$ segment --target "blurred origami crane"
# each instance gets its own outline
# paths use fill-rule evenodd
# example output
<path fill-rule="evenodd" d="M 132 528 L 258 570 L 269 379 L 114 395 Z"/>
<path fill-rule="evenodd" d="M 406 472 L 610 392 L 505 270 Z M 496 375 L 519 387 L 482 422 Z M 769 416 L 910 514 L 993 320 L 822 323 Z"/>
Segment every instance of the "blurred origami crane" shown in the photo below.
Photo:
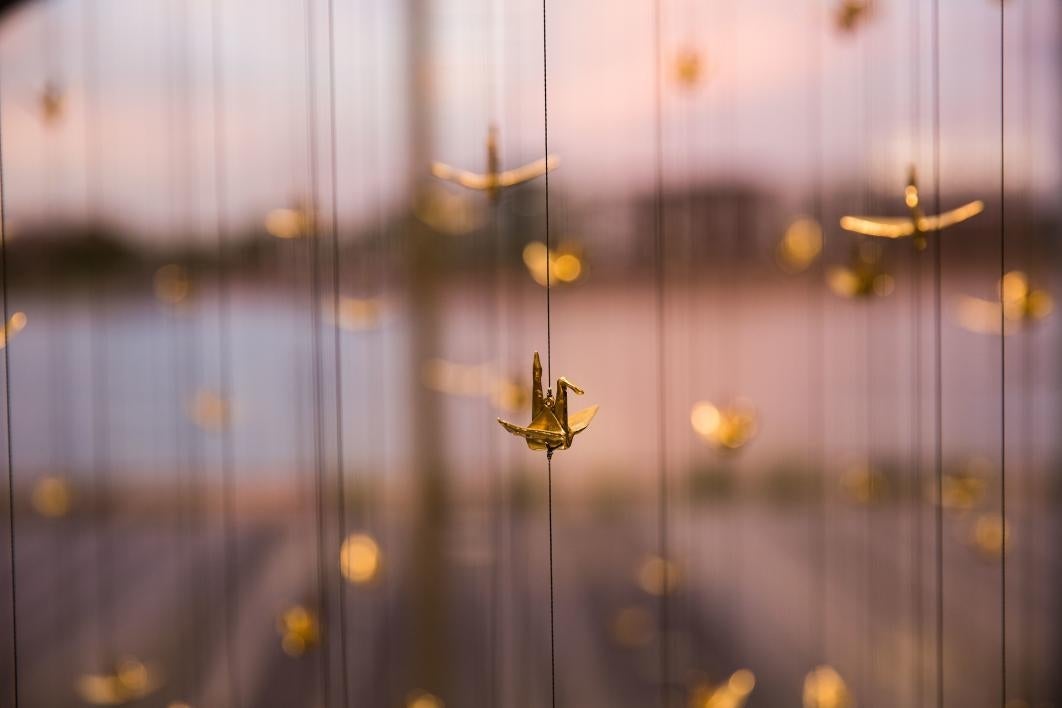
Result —
<path fill-rule="evenodd" d="M 554 156 L 548 156 L 511 170 L 501 171 L 496 126 L 491 126 L 488 131 L 487 144 L 487 171 L 483 174 L 468 172 L 440 162 L 433 162 L 431 170 L 433 175 L 440 179 L 454 183 L 469 189 L 486 192 L 490 200 L 496 200 L 504 189 L 518 185 L 543 175 L 557 167 L 559 160 Z"/>
<path fill-rule="evenodd" d="M 557 381 L 557 394 L 555 399 L 551 390 L 547 390 L 544 395 L 542 385 L 542 368 L 538 352 L 534 352 L 532 378 L 531 423 L 525 428 L 498 418 L 498 422 L 511 433 L 526 440 L 528 447 L 533 450 L 545 450 L 550 458 L 556 449 L 567 449 L 571 446 L 574 436 L 586 429 L 600 406 L 594 405 L 569 416 L 567 405 L 567 390 L 581 395 L 585 392 L 561 376 Z"/>
<path fill-rule="evenodd" d="M 914 237 L 916 248 L 923 249 L 926 244 L 925 234 L 941 230 L 969 219 L 984 211 L 983 201 L 977 200 L 938 215 L 926 216 L 921 208 L 915 168 L 911 166 L 909 170 L 908 183 L 904 191 L 905 202 L 910 214 L 904 217 L 848 216 L 841 217 L 840 224 L 843 229 L 868 236 L 892 238 Z"/>

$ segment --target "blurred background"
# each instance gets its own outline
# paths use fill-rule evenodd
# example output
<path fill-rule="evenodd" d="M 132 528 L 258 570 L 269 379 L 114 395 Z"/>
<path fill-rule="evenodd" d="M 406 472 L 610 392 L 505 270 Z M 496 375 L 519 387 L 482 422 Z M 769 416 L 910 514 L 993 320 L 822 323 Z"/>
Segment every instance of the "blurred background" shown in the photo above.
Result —
<path fill-rule="evenodd" d="M 668 0 L 547 2 L 546 38 L 538 0 L 38 0 L 11 4 L 0 17 L 4 261 L 4 467 L 9 480 L 0 569 L 0 705 L 285 706 L 527 707 L 557 705 L 643 707 L 1058 706 L 1062 701 L 1059 512 L 1060 343 L 1053 298 L 1059 289 L 1062 9 L 1054 0 Z M 568 376 L 600 410 L 589 430 L 553 458 L 550 495 L 545 461 L 494 421 L 528 422 L 531 354 L 550 350 L 552 377 Z M 911 168 L 929 214 L 983 199 L 984 212 L 927 240 L 865 238 L 837 225 L 848 213 L 901 217 Z M 470 190 L 432 175 L 433 161 L 478 173 L 523 166 L 546 155 L 544 97 L 548 106 L 549 202 L 543 176 L 497 191 Z M 551 670 L 550 597 L 555 610 L 555 674 Z"/>

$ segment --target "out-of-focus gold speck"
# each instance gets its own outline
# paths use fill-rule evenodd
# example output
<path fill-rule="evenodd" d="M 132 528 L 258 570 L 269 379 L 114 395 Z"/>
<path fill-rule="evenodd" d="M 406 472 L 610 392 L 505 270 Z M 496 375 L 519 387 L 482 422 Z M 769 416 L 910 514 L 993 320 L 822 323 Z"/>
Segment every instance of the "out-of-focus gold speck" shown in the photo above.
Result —
<path fill-rule="evenodd" d="M 753 673 L 746 669 L 740 669 L 732 674 L 727 681 L 715 686 L 706 683 L 698 685 L 692 692 L 690 702 L 691 708 L 742 708 L 746 703 L 748 698 L 755 686 L 756 681 Z"/>
<path fill-rule="evenodd" d="M 313 233 L 313 218 L 311 210 L 303 202 L 296 202 L 295 206 L 287 208 L 277 208 L 268 212 L 264 221 L 264 227 L 269 234 L 277 238 L 286 240 L 307 237 Z"/>
<path fill-rule="evenodd" d="M 429 389 L 452 396 L 483 397 L 488 398 L 497 409 L 508 411 L 516 411 L 526 406 L 529 399 L 529 393 L 526 387 L 520 384 L 510 377 L 499 375 L 492 364 L 464 364 L 436 358 L 427 360 L 422 367 L 422 381 Z"/>
<path fill-rule="evenodd" d="M 452 192 L 438 186 L 433 186 L 422 189 L 415 203 L 414 213 L 424 224 L 441 233 L 455 236 L 465 234 L 482 226 L 485 222 L 484 210 L 474 201 L 464 194 Z"/>
<path fill-rule="evenodd" d="M 844 680 L 835 669 L 826 665 L 815 668 L 806 675 L 803 688 L 803 708 L 851 708 L 854 704 L 852 697 Z"/>
<path fill-rule="evenodd" d="M 780 268 L 787 272 L 794 273 L 802 271 L 812 264 L 821 252 L 823 244 L 823 233 L 820 224 L 813 218 L 802 216 L 791 222 L 777 246 L 775 252 L 776 261 Z"/>
<path fill-rule="evenodd" d="M 40 110 L 41 118 L 46 126 L 51 126 L 57 124 L 63 117 L 65 110 L 65 97 L 63 92 L 59 85 L 53 81 L 49 81 L 45 85 L 40 95 Z"/>
<path fill-rule="evenodd" d="M 406 704 L 406 708 L 445 708 L 445 705 L 440 698 L 430 693 L 422 691 L 415 691 L 408 696 Z"/>
<path fill-rule="evenodd" d="M 887 495 L 889 490 L 887 477 L 882 473 L 863 464 L 851 467 L 841 475 L 841 485 L 851 500 L 859 504 L 871 504 L 882 500 Z"/>
<path fill-rule="evenodd" d="M 119 661 L 112 672 L 101 674 L 85 674 L 79 677 L 76 683 L 77 692 L 85 702 L 95 705 L 120 705 L 132 702 L 145 697 L 155 690 L 159 684 L 157 672 L 135 658 L 127 657 Z"/>
<path fill-rule="evenodd" d="M 1028 276 L 1024 272 L 1015 270 L 1005 274 L 998 283 L 999 301 L 962 295 L 957 300 L 957 320 L 962 327 L 974 333 L 997 335 L 1001 333 L 1012 334 L 1049 316 L 1053 310 L 1053 299 L 1047 291 L 1030 285 Z"/>
<path fill-rule="evenodd" d="M 329 297 L 323 298 L 322 303 L 324 318 L 330 325 L 335 323 L 338 308 L 338 324 L 341 329 L 353 332 L 369 330 L 378 327 L 384 307 L 384 299 L 377 297 L 363 298 L 344 296 L 340 296 L 337 309 L 335 302 Z"/>
<path fill-rule="evenodd" d="M 942 504 L 945 509 L 955 512 L 963 512 L 975 508 L 983 499 L 986 486 L 986 481 L 984 477 L 969 471 L 945 474 L 941 479 Z"/>
<path fill-rule="evenodd" d="M 984 558 L 993 559 L 999 558 L 1005 549 L 1009 549 L 1012 540 L 1009 526 L 997 512 L 979 515 L 973 525 L 971 541 L 974 547 Z"/>
<path fill-rule="evenodd" d="M 696 402 L 691 411 L 690 420 L 694 431 L 703 439 L 714 447 L 724 450 L 737 450 L 748 444 L 758 432 L 758 414 L 754 406 L 743 399 L 738 399 L 728 405 L 719 406 L 707 401 Z"/>
<path fill-rule="evenodd" d="M 68 514 L 72 503 L 72 495 L 66 481 L 60 478 L 52 476 L 46 476 L 38 480 L 34 486 L 32 493 L 32 506 L 42 516 L 48 518 L 59 518 Z"/>
<path fill-rule="evenodd" d="M 352 533 L 343 542 L 340 549 L 340 569 L 347 581 L 353 584 L 360 585 L 372 582 L 378 575 L 381 565 L 381 552 L 377 543 L 372 537 L 364 533 Z"/>
<path fill-rule="evenodd" d="M 166 264 L 157 269 L 153 277 L 154 294 L 160 302 L 171 305 L 179 304 L 186 299 L 190 291 L 190 280 L 186 269 L 178 264 Z"/>
<path fill-rule="evenodd" d="M 645 608 L 638 606 L 624 607 L 617 613 L 611 625 L 611 631 L 614 641 L 621 646 L 628 648 L 637 648 L 645 646 L 652 640 L 655 632 L 655 626 L 652 616 Z"/>
<path fill-rule="evenodd" d="M 317 644 L 319 639 L 319 630 L 316 616 L 308 609 L 301 605 L 294 605 L 283 612 L 277 619 L 277 629 L 281 637 L 281 645 L 284 652 L 292 657 L 300 657 Z"/>
<path fill-rule="evenodd" d="M 636 569 L 635 579 L 639 587 L 645 592 L 654 596 L 662 596 L 672 594 L 679 586 L 682 579 L 682 573 L 680 567 L 673 561 L 655 555 L 651 555 L 644 558 Z"/>
<path fill-rule="evenodd" d="M 838 28 L 842 31 L 847 32 L 851 32 L 855 30 L 861 22 L 865 20 L 869 15 L 871 7 L 870 0 L 840 0 L 835 12 L 835 21 Z"/>
<path fill-rule="evenodd" d="M 230 405 L 214 391 L 204 389 L 196 392 L 187 405 L 187 413 L 192 422 L 203 430 L 212 431 L 222 430 L 231 423 L 232 415 Z"/>
<path fill-rule="evenodd" d="M 2 332 L 0 332 L 0 349 L 3 349 L 11 339 L 25 328 L 28 322 L 28 318 L 23 312 L 19 311 L 11 315 L 5 325 Z"/>
<path fill-rule="evenodd" d="M 547 250 L 545 244 L 539 241 L 531 241 L 523 249 L 522 258 L 526 268 L 534 281 L 544 288 L 547 284 L 547 275 L 550 287 L 565 283 L 572 283 L 579 279 L 583 270 L 582 257 L 578 248 L 570 244 L 563 244 L 556 249 Z"/>
<path fill-rule="evenodd" d="M 693 88 L 699 84 L 703 76 L 703 64 L 701 56 L 697 49 L 687 48 L 679 51 L 676 55 L 674 63 L 674 75 L 677 82 L 684 88 Z"/>
<path fill-rule="evenodd" d="M 872 295 L 887 296 L 893 292 L 895 285 L 894 278 L 881 267 L 881 250 L 878 244 L 867 241 L 860 244 L 855 248 L 849 264 L 841 266 L 831 266 L 826 273 L 827 284 L 836 295 L 847 298 L 864 298 Z"/>

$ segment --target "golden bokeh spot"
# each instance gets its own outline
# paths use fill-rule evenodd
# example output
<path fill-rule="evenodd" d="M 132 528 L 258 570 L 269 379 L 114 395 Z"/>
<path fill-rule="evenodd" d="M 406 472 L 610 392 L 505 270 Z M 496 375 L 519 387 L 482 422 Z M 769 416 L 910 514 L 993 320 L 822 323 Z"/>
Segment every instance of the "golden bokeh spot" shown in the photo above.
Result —
<path fill-rule="evenodd" d="M 842 266 L 832 266 L 826 270 L 827 285 L 836 295 L 846 298 L 860 298 L 872 295 L 887 296 L 894 291 L 895 283 L 894 278 L 880 267 L 882 255 L 881 245 L 869 239 L 860 243 L 854 253 L 849 264 Z"/>
<path fill-rule="evenodd" d="M 913 185 L 908 185 L 905 187 L 904 194 L 905 204 L 910 208 L 918 207 L 919 202 L 919 195 L 917 187 Z"/>
<path fill-rule="evenodd" d="M 294 605 L 283 612 L 277 619 L 277 629 L 281 636 L 281 645 L 284 652 L 293 657 L 300 657 L 310 648 L 316 645 L 319 639 L 319 630 L 317 620 L 314 614 L 302 605 Z"/>
<path fill-rule="evenodd" d="M 209 431 L 219 431 L 230 424 L 232 415 L 229 404 L 214 391 L 203 389 L 195 393 L 187 407 L 187 413 L 192 422 L 202 429 Z"/>
<path fill-rule="evenodd" d="M 532 241 L 525 246 L 522 253 L 522 259 L 529 273 L 534 281 L 541 286 L 545 287 L 548 283 L 551 288 L 559 283 L 572 283 L 579 279 L 583 271 L 582 259 L 575 246 L 563 245 L 555 250 L 547 250 L 545 244 L 539 241 Z"/>
<path fill-rule="evenodd" d="M 300 205 L 293 208 L 280 208 L 269 211 L 264 219 L 264 227 L 269 234 L 280 239 L 293 239 L 305 237 L 312 233 L 312 216 L 308 209 Z"/>
<path fill-rule="evenodd" d="M 0 349 L 6 346 L 7 342 L 26 327 L 29 318 L 23 312 L 19 311 L 12 314 L 5 325 L 2 332 L 0 332 Z"/>
<path fill-rule="evenodd" d="M 690 418 L 693 429 L 699 436 L 714 447 L 726 450 L 736 450 L 742 448 L 755 437 L 758 429 L 758 415 L 754 407 L 744 401 L 739 400 L 729 405 L 720 407 L 705 401 L 696 403 L 692 408 Z"/>
<path fill-rule="evenodd" d="M 1053 309 L 1053 301 L 1049 293 L 1041 289 L 1035 289 L 1030 286 L 1028 277 L 1023 271 L 1010 271 L 1002 277 L 999 286 L 999 292 L 1004 314 L 1007 320 L 1016 321 L 1035 320 L 1042 319 L 1049 315 Z"/>
<path fill-rule="evenodd" d="M 848 32 L 853 31 L 869 12 L 870 6 L 869 0 L 841 0 L 836 10 L 835 19 L 838 28 L 843 31 Z"/>
<path fill-rule="evenodd" d="M 820 254 L 823 244 L 823 233 L 820 225 L 815 219 L 808 217 L 799 217 L 788 226 L 776 249 L 776 261 L 783 270 L 794 273 L 805 270 Z"/>
<path fill-rule="evenodd" d="M 975 548 L 980 554 L 989 559 L 995 559 L 1000 557 L 1005 549 L 1009 549 L 1012 540 L 1009 526 L 997 512 L 981 514 L 975 521 L 972 533 L 972 541 Z"/>
<path fill-rule="evenodd" d="M 706 401 L 696 402 L 692 409 L 690 417 L 691 424 L 695 432 L 703 438 L 708 439 L 715 435 L 721 420 L 721 415 L 718 409 L 711 403 Z"/>
<path fill-rule="evenodd" d="M 118 662 L 113 672 L 104 674 L 84 674 L 77 679 L 76 690 L 85 702 L 95 705 L 121 705 L 141 699 L 150 694 L 159 685 L 159 680 L 155 672 L 135 658 L 126 657 Z"/>
<path fill-rule="evenodd" d="M 728 680 L 716 686 L 706 683 L 702 683 L 696 686 L 691 694 L 690 703 L 691 708 L 741 708 L 746 705 L 747 700 L 755 685 L 755 675 L 747 669 L 740 669 L 732 674 Z"/>
<path fill-rule="evenodd" d="M 335 301 L 329 297 L 325 298 L 322 302 L 325 318 L 332 323 L 347 331 L 362 331 L 376 328 L 379 324 L 383 307 L 383 299 L 377 297 L 363 298 L 340 296 L 337 308 Z M 338 321 L 335 319 L 338 313 Z"/>
<path fill-rule="evenodd" d="M 479 205 L 464 194 L 433 186 L 422 190 L 419 194 L 414 207 L 414 212 L 418 219 L 434 230 L 447 235 L 456 236 L 470 232 L 482 226 L 485 221 L 485 215 Z"/>
<path fill-rule="evenodd" d="M 60 478 L 52 476 L 46 476 L 37 481 L 32 492 L 32 506 L 42 516 L 48 518 L 57 518 L 65 516 L 70 510 L 72 502 L 72 496 L 67 482 Z"/>
<path fill-rule="evenodd" d="M 806 675 L 803 688 L 803 708 L 851 708 L 854 704 L 852 697 L 844 680 L 836 670 L 829 666 L 824 665 L 816 668 Z"/>
<path fill-rule="evenodd" d="M 961 472 L 944 475 L 941 481 L 942 504 L 945 509 L 958 512 L 970 510 L 979 504 L 983 498 L 986 486 L 986 481 L 984 477 L 970 472 Z"/>
<path fill-rule="evenodd" d="M 862 292 L 862 285 L 859 277 L 854 270 L 840 266 L 831 266 L 827 271 L 826 277 L 829 288 L 836 294 L 842 297 L 848 298 L 852 298 L 865 293 Z"/>
<path fill-rule="evenodd" d="M 190 281 L 187 271 L 183 266 L 176 264 L 167 264 L 156 270 L 153 279 L 154 296 L 161 302 L 172 305 L 182 302 L 188 295 L 190 291 Z"/>
<path fill-rule="evenodd" d="M 417 691 L 410 694 L 406 703 L 407 708 L 445 708 L 445 705 L 440 698 L 430 693 L 422 691 Z"/>
<path fill-rule="evenodd" d="M 728 686 L 733 692 L 745 695 L 749 694 L 755 686 L 755 677 L 753 673 L 746 669 L 742 669 L 735 672 L 730 678 L 728 682 Z"/>
<path fill-rule="evenodd" d="M 656 596 L 662 596 L 671 594 L 680 586 L 682 571 L 675 562 L 651 554 L 645 558 L 636 570 L 635 578 L 638 585 L 644 592 Z"/>
<path fill-rule="evenodd" d="M 370 536 L 363 533 L 353 533 L 346 538 L 341 546 L 340 553 L 340 566 L 342 574 L 348 581 L 354 584 L 365 584 L 374 580 L 379 572 L 381 563 L 381 555 L 377 542 Z"/>
<path fill-rule="evenodd" d="M 499 377 L 495 379 L 491 397 L 491 401 L 496 408 L 507 411 L 518 411 L 527 407 L 530 397 L 528 389 L 523 385 L 510 378 Z"/>
<path fill-rule="evenodd" d="M 674 65 L 674 71 L 675 77 L 679 84 L 686 88 L 691 88 L 695 86 L 700 82 L 703 72 L 703 63 L 699 52 L 693 49 L 683 49 L 676 55 Z"/>
<path fill-rule="evenodd" d="M 874 276 L 872 282 L 872 288 L 875 295 L 882 296 L 888 296 L 894 291 L 895 285 L 895 280 L 891 275 L 882 273 Z"/>
<path fill-rule="evenodd" d="M 611 625 L 612 637 L 617 644 L 629 648 L 638 648 L 649 644 L 655 634 L 655 625 L 649 612 L 644 608 L 637 606 L 622 608 L 616 615 Z"/>
<path fill-rule="evenodd" d="M 841 475 L 841 486 L 851 500 L 859 504 L 871 504 L 882 500 L 888 494 L 888 480 L 885 475 L 861 463 L 850 468 Z"/>
<path fill-rule="evenodd" d="M 61 88 L 54 81 L 49 81 L 45 86 L 40 96 L 40 102 L 41 118 L 46 125 L 52 125 L 58 122 L 63 116 L 65 109 L 65 97 Z"/>

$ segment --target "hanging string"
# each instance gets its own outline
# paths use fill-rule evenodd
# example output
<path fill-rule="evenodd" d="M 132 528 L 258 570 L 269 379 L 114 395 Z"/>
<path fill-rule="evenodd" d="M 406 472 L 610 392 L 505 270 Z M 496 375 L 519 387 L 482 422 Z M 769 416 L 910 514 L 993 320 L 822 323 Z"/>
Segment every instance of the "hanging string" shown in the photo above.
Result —
<path fill-rule="evenodd" d="M 229 282 L 225 241 L 228 230 L 225 119 L 222 25 L 222 0 L 212 2 L 211 40 L 212 44 L 214 157 L 215 224 L 218 265 L 217 282 L 219 381 L 219 397 L 228 405 L 231 399 L 230 344 L 229 340 L 230 324 Z M 225 615 L 225 648 L 229 696 L 231 705 L 238 708 L 242 705 L 238 676 L 237 643 L 234 636 L 239 618 L 238 542 L 235 515 L 235 487 L 231 430 L 231 421 L 226 421 L 221 432 L 221 465 L 223 548 L 223 588 Z"/>
<path fill-rule="evenodd" d="M 552 451 L 547 451 L 547 488 L 548 534 L 549 596 L 550 673 L 551 679 L 551 705 L 556 708 L 555 616 L 553 536 L 552 475 Z M 550 171 L 547 167 L 544 174 L 545 200 L 546 288 L 547 362 L 547 385 L 552 382 L 551 363 L 551 280 L 549 190 L 549 179 Z M 544 157 L 548 161 L 549 154 L 548 99 L 547 4 L 547 0 L 542 0 L 543 109 Z"/>
<path fill-rule="evenodd" d="M 10 360 L 11 338 L 7 338 L 3 348 L 5 435 L 7 474 L 10 592 L 11 596 L 10 606 L 12 659 L 12 694 L 14 708 L 19 707 L 19 669 L 17 609 L 16 554 L 14 483 L 12 420 Z M 0 109 L 0 277 L 3 281 L 0 285 L 0 297 L 2 297 L 3 320 L 6 325 L 9 318 L 7 239 L 6 184 L 3 155 L 3 117 Z M 0 106 L 4 105 L 0 94 Z"/>
<path fill-rule="evenodd" d="M 326 480 L 325 475 L 323 417 L 323 381 L 320 316 L 321 300 L 318 214 L 320 198 L 318 160 L 316 65 L 315 57 L 316 35 L 314 28 L 313 0 L 305 0 L 307 92 L 307 134 L 311 192 L 310 215 L 311 229 L 309 235 L 311 288 L 311 322 L 314 436 L 316 521 L 317 525 L 317 582 L 319 622 L 321 627 L 329 628 L 328 613 L 327 564 L 325 510 Z M 322 654 L 320 676 L 323 706 L 331 706 L 330 655 L 330 637 L 321 643 Z"/>
<path fill-rule="evenodd" d="M 942 247 L 939 230 L 933 234 L 933 300 L 935 345 L 934 358 L 934 397 L 935 435 L 934 453 L 935 495 L 934 518 L 936 591 L 936 700 L 937 708 L 944 708 L 944 626 L 943 475 L 943 429 L 942 336 Z M 931 9 L 931 19 L 933 52 L 932 56 L 933 112 L 932 122 L 933 140 L 934 213 L 941 213 L 940 174 L 940 0 L 934 0 Z"/>
<path fill-rule="evenodd" d="M 812 307 L 811 330 L 812 344 L 809 348 L 809 370 L 808 381 L 812 382 L 813 400 L 815 409 L 811 417 L 814 433 L 809 438 L 813 441 L 810 452 L 811 469 L 818 468 L 816 496 L 819 508 L 817 514 L 810 514 L 812 535 L 811 544 L 815 549 L 816 585 L 814 607 L 811 616 L 815 618 L 816 665 L 824 663 L 826 658 L 827 594 L 828 590 L 827 577 L 827 515 L 826 428 L 824 341 L 826 299 L 823 284 L 823 266 L 821 256 L 818 264 L 812 268 L 813 277 L 809 278 L 809 288 L 815 301 Z M 809 143 L 812 153 L 812 219 L 821 226 L 824 220 L 822 180 L 823 172 L 822 110 L 823 84 L 822 10 L 820 3 L 812 3 L 811 8 L 812 26 L 815 36 L 812 46 L 812 93 Z M 819 254 L 826 254 L 826 230 L 822 229 L 822 243 Z"/>
<path fill-rule="evenodd" d="M 662 88 L 662 11 L 661 0 L 655 0 L 653 7 L 654 97 L 654 138 L 655 152 L 654 179 L 655 195 L 654 199 L 655 275 L 657 362 L 657 445 L 659 486 L 658 493 L 658 554 L 664 566 L 664 592 L 660 593 L 659 618 L 660 651 L 659 656 L 660 690 L 661 707 L 669 705 L 669 596 L 670 590 L 666 567 L 669 558 L 667 513 L 668 509 L 668 489 L 666 469 L 666 448 L 665 331 L 665 282 L 663 203 L 663 141 Z"/>
<path fill-rule="evenodd" d="M 922 293 L 923 277 L 922 259 L 917 249 L 909 249 L 912 280 L 911 315 L 913 325 L 912 359 L 913 407 L 911 438 L 911 465 L 912 469 L 911 498 L 913 502 L 913 525 L 910 558 L 912 569 L 912 612 L 914 619 L 914 668 L 915 694 L 918 706 L 923 705 L 925 672 L 924 662 L 923 579 L 923 510 L 920 501 L 924 492 L 922 443 L 923 405 L 922 355 L 923 351 L 923 297 Z M 911 161 L 918 169 L 921 165 L 921 13 L 922 0 L 911 0 L 911 79 L 911 118 Z"/>
<path fill-rule="evenodd" d="M 377 96 L 370 103 L 376 107 L 375 119 L 376 137 L 370 141 L 371 168 L 369 174 L 379 174 L 384 140 L 380 126 L 384 125 L 381 115 L 382 107 L 386 105 L 380 87 L 384 85 L 381 75 L 384 62 L 378 60 L 381 53 L 381 38 L 386 35 L 380 24 L 383 14 L 379 3 L 370 3 L 374 30 L 370 32 L 372 57 L 377 60 L 369 63 L 376 68 L 374 86 Z M 378 680 L 379 691 L 376 703 L 380 705 L 392 705 L 390 695 L 393 682 L 392 656 L 392 598 L 394 583 L 388 583 L 385 576 L 380 583 L 387 583 L 382 590 L 383 613 Z M 394 239 L 389 238 L 390 231 L 381 196 L 380 180 L 373 180 L 375 189 L 373 229 L 379 244 L 380 259 L 382 266 L 378 271 L 380 288 L 379 295 L 384 298 L 390 290 L 388 274 L 393 257 Z M 388 446 L 387 397 L 381 395 L 377 407 L 377 419 L 380 423 L 378 441 L 381 452 L 381 469 L 384 473 L 380 486 L 385 489 L 381 492 L 382 506 L 386 509 L 387 492 Z M 389 381 L 388 363 L 393 359 L 385 355 L 387 336 L 382 330 L 380 338 L 380 367 L 378 381 Z M 380 513 L 380 546 L 385 549 L 392 546 L 386 511 Z"/>
<path fill-rule="evenodd" d="M 339 244 L 336 89 L 334 0 L 328 0 L 328 40 L 330 161 L 332 254 L 332 286 L 335 398 L 336 462 L 337 470 L 338 544 L 344 543 L 347 526 L 346 516 L 345 461 L 343 442 L 343 398 L 342 357 L 340 319 L 340 253 Z M 336 578 L 339 585 L 338 602 L 338 619 L 340 630 L 340 677 L 344 708 L 350 703 L 347 639 L 347 626 L 345 608 L 346 589 L 342 573 L 338 573 Z"/>
<path fill-rule="evenodd" d="M 1000 108 L 1000 222 L 999 245 L 1000 332 L 999 336 L 1000 358 L 1000 497 L 999 509 L 1002 540 L 1000 547 L 1000 637 L 1001 707 L 1007 702 L 1007 654 L 1006 645 L 1007 635 L 1006 606 L 1007 584 L 1006 559 L 1007 552 L 1006 482 L 1006 315 L 1003 299 L 1003 281 L 1006 265 L 1006 247 L 1005 148 L 1006 144 L 1005 135 L 1005 65 L 1005 2 L 999 4 L 1000 80 L 999 90 Z"/>
<path fill-rule="evenodd" d="M 171 236 L 179 230 L 182 237 L 188 237 L 188 215 L 192 214 L 188 157 L 191 153 L 190 122 L 186 116 L 179 116 L 181 106 L 190 106 L 187 41 L 188 25 L 188 5 L 181 0 L 171 0 L 169 11 L 174 19 L 164 43 L 164 62 L 169 75 L 166 131 L 169 137 L 168 171 L 170 202 L 168 226 Z M 193 572 L 195 561 L 192 532 L 196 525 L 191 507 L 195 483 L 193 442 L 187 422 L 179 415 L 174 415 L 175 487 L 174 502 L 177 506 L 173 525 L 175 566 Z M 198 602 L 199 592 L 192 591 L 186 627 L 182 628 L 174 642 L 176 650 L 184 659 L 178 684 L 185 697 L 191 701 L 197 673 L 196 651 L 201 623 Z M 172 378 L 174 409 L 178 411 L 180 397 L 189 387 L 189 350 L 182 346 L 187 340 L 181 331 L 181 318 L 169 311 L 167 318 L 173 362 Z M 186 303 L 171 305 L 176 308 Z"/>
<path fill-rule="evenodd" d="M 1036 350 L 1028 336 L 1022 341 L 1022 358 L 1020 384 L 1022 406 L 1019 447 L 1023 455 L 1018 469 L 1023 470 L 1022 505 L 1025 511 L 1025 561 L 1023 566 L 1020 632 L 1022 639 L 1020 684 L 1025 700 L 1035 706 L 1035 691 L 1034 679 L 1038 656 L 1034 649 L 1035 615 L 1035 573 L 1037 566 L 1038 546 L 1035 533 L 1036 494 L 1033 471 L 1038 468 L 1038 458 L 1034 446 L 1036 423 L 1034 398 L 1031 394 L 1037 366 Z M 1035 139 L 1032 116 L 1032 88 L 1031 75 L 1033 71 L 1032 4 L 1024 3 L 1022 12 L 1021 67 L 1020 87 L 1022 110 L 1023 153 L 1027 155 L 1022 183 L 1026 210 L 1024 229 L 1023 257 L 1031 283 L 1039 280 L 1038 237 L 1036 198 L 1032 188 L 1035 173 L 1033 143 Z"/>
<path fill-rule="evenodd" d="M 96 280 L 89 303 L 91 324 L 89 337 L 90 367 L 92 371 L 91 396 L 93 412 L 91 426 L 94 500 L 92 509 L 99 521 L 94 536 L 95 545 L 94 584 L 98 655 L 108 661 L 113 659 L 112 633 L 113 625 L 112 589 L 108 582 L 113 576 L 112 562 L 115 558 L 108 533 L 114 533 L 110 523 L 112 487 L 109 472 L 108 430 L 107 421 L 110 409 L 107 363 L 107 325 L 105 296 L 102 285 Z M 86 214 L 90 229 L 99 229 L 100 175 L 98 88 L 98 17 L 94 4 L 87 3 L 83 22 L 84 40 L 84 114 Z"/>
<path fill-rule="evenodd" d="M 487 536 L 490 540 L 490 564 L 486 593 L 489 604 L 487 639 L 490 668 L 485 677 L 486 687 L 485 705 L 495 706 L 500 704 L 502 669 L 501 652 L 501 563 L 505 523 L 503 492 L 503 471 L 500 459 L 498 437 L 487 433 L 484 459 L 486 475 L 488 511 L 485 518 Z M 488 279 L 484 309 L 488 325 L 485 345 L 497 370 L 488 374 L 492 379 L 491 388 L 501 384 L 503 358 L 498 347 L 500 327 L 500 267 L 504 260 L 499 255 L 504 247 L 501 224 L 501 194 L 499 199 L 491 202 L 488 226 L 482 231 L 486 242 L 482 251 L 491 255 L 486 267 Z M 495 38 L 490 51 L 482 54 L 485 85 L 485 112 L 491 125 L 497 125 L 497 72 L 502 63 L 499 58 L 501 42 L 496 0 L 486 0 L 487 10 L 484 14 L 485 27 L 482 34 Z"/>

